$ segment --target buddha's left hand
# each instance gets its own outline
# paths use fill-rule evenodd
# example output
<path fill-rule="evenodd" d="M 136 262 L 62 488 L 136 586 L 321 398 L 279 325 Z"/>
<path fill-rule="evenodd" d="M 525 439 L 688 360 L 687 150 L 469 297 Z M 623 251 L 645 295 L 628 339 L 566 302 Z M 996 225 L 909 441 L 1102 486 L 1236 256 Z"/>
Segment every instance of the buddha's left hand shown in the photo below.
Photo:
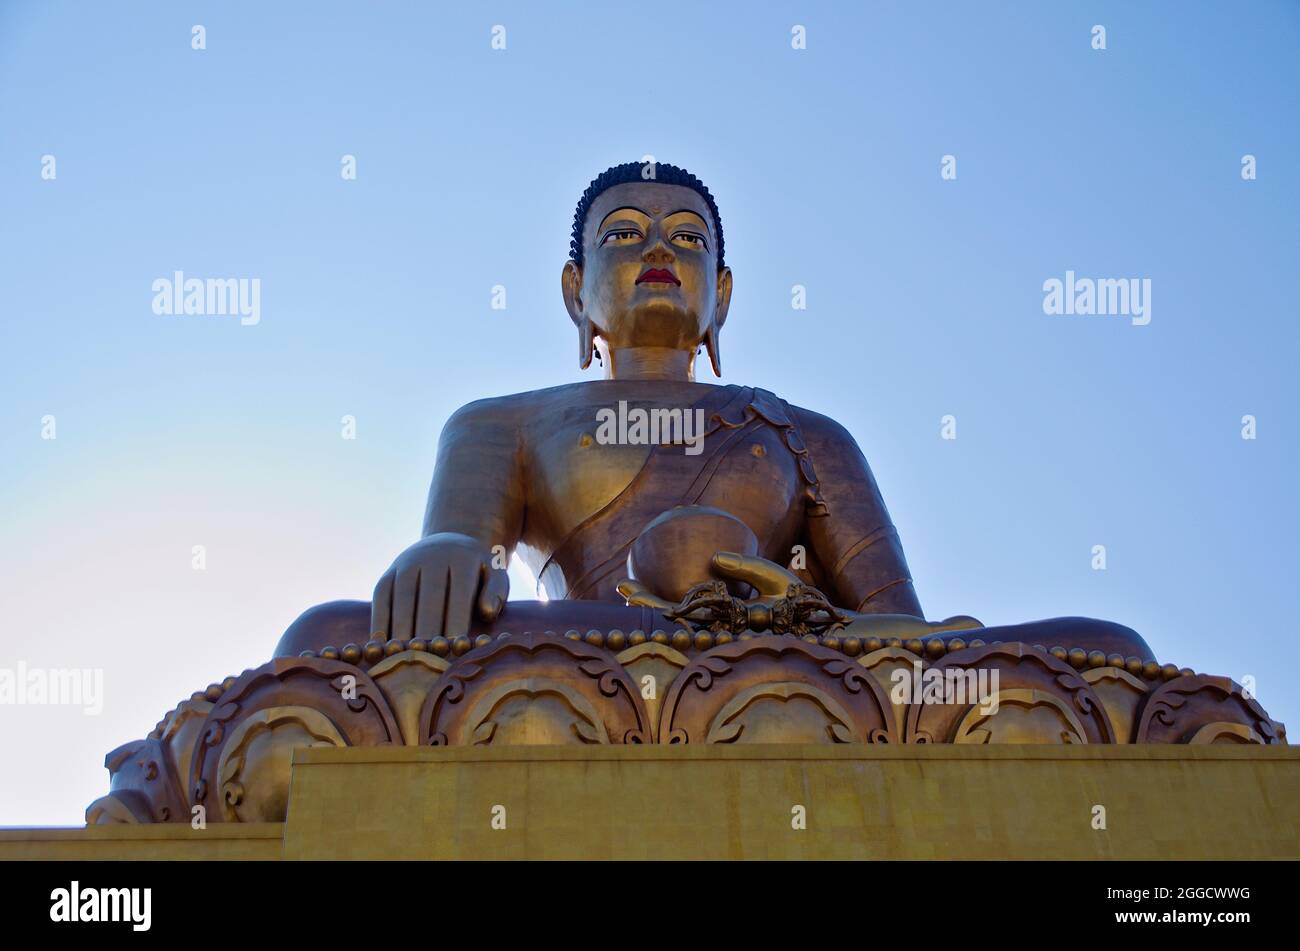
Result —
<path fill-rule="evenodd" d="M 922 638 L 941 632 L 971 629 L 984 626 L 977 619 L 966 615 L 953 616 L 942 621 L 931 622 L 921 617 L 899 614 L 876 614 L 840 611 L 852 619 L 839 633 L 844 636 L 891 638 Z M 792 584 L 804 583 L 791 569 L 762 558 L 731 552 L 718 552 L 712 559 L 711 566 L 714 573 L 724 578 L 748 583 L 755 592 L 750 601 L 773 601 L 784 597 Z M 662 611 L 678 606 L 654 594 L 636 581 L 625 581 L 617 587 L 629 605 L 648 607 Z"/>

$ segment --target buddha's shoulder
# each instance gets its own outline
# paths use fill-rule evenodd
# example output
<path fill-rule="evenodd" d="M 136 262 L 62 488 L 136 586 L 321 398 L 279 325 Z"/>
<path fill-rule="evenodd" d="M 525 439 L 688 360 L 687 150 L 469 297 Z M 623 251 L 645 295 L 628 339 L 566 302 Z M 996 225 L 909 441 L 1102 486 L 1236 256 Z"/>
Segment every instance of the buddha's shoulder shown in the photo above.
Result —
<path fill-rule="evenodd" d="M 519 426 L 538 418 L 551 418 L 556 410 L 562 407 L 599 400 L 591 381 L 582 381 L 536 390 L 479 399 L 463 405 L 452 415 L 447 424 L 448 428 L 458 428 L 491 424 Z"/>
<path fill-rule="evenodd" d="M 616 405 L 619 399 L 644 402 L 678 402 L 682 405 L 691 405 L 711 392 L 727 389 L 716 385 L 700 383 L 668 383 L 592 380 L 570 383 L 548 388 L 476 400 L 463 406 L 452 415 L 447 426 L 477 425 L 495 422 L 525 425 L 532 421 L 554 422 L 557 412 L 582 407 Z"/>
<path fill-rule="evenodd" d="M 553 424 L 561 411 L 580 406 L 605 405 L 618 398 L 661 397 L 670 395 L 653 386 L 633 387 L 611 381 L 582 381 L 543 389 L 480 399 L 464 405 L 453 414 L 447 425 L 448 429 L 495 427 L 526 427 L 535 420 Z M 853 438 L 839 422 L 818 412 L 786 403 L 794 420 L 807 437 L 823 443 L 854 442 Z M 711 384 L 695 383 L 685 389 L 671 388 L 672 393 L 686 400 L 689 405 L 709 392 L 728 389 Z"/>
<path fill-rule="evenodd" d="M 856 441 L 846 428 L 836 420 L 821 413 L 792 404 L 788 404 L 795 421 L 807 438 L 826 443 L 847 443 L 856 445 Z"/>

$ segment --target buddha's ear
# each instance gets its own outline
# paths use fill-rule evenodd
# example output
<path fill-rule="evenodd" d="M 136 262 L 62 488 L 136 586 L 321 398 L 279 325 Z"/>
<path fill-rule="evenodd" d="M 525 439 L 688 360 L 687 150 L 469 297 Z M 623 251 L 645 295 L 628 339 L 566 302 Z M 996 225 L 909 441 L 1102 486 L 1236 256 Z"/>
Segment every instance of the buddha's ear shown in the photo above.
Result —
<path fill-rule="evenodd" d="M 705 336 L 704 343 L 715 377 L 721 377 L 721 363 L 719 337 L 719 327 L 715 324 L 710 324 Z"/>
<path fill-rule="evenodd" d="M 584 320 L 581 293 L 583 282 L 583 274 L 581 266 L 571 259 L 566 261 L 562 271 L 562 293 L 565 305 L 571 320 L 578 326 Z"/>
<path fill-rule="evenodd" d="M 723 267 L 718 271 L 717 280 L 714 324 L 719 330 L 724 325 L 729 309 L 733 286 L 732 273 L 729 267 Z"/>
<path fill-rule="evenodd" d="M 572 259 L 565 263 L 562 273 L 562 292 L 566 308 L 571 319 L 578 329 L 579 341 L 579 367 L 584 370 L 589 367 L 594 349 L 593 330 L 590 320 L 585 315 L 581 298 L 582 280 L 583 276 L 581 267 Z"/>
<path fill-rule="evenodd" d="M 713 318 L 706 332 L 704 344 L 709 356 L 713 371 L 716 377 L 721 377 L 721 361 L 719 335 L 728 313 L 732 290 L 732 275 L 730 269 L 725 267 L 718 271 L 715 310 Z"/>

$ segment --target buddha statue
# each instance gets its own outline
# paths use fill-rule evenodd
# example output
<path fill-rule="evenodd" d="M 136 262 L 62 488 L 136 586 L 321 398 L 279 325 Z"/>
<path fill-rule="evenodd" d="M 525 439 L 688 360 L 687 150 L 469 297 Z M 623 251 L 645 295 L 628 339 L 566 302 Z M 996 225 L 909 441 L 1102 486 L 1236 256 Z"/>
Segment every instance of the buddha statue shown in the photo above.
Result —
<path fill-rule="evenodd" d="M 1153 654 L 1139 635 L 1123 625 L 1083 618 L 1060 618 L 989 629 L 970 616 L 926 621 L 894 526 L 866 460 L 850 434 L 834 420 L 755 387 L 712 384 L 696 380 L 697 358 L 706 355 L 715 377 L 722 374 L 721 336 L 729 314 L 734 274 L 725 264 L 723 230 L 715 198 L 698 178 L 675 165 L 627 163 L 602 172 L 583 193 L 574 216 L 570 255 L 560 272 L 563 301 L 576 330 L 580 368 L 599 360 L 605 378 L 473 402 L 456 411 L 442 430 L 421 536 L 381 575 L 370 602 L 336 601 L 307 610 L 283 635 L 275 656 L 292 657 L 341 644 L 521 632 L 699 627 L 793 634 L 832 628 L 863 637 L 921 639 L 973 628 L 984 641 L 1068 644 L 1149 663 Z M 531 570 L 549 599 L 508 601 L 507 559 L 517 555 Z"/>
<path fill-rule="evenodd" d="M 399 554 L 375 585 L 372 601 L 335 601 L 309 609 L 286 629 L 271 659 L 182 699 L 147 736 L 109 752 L 110 790 L 87 807 L 87 824 L 187 822 L 200 810 L 209 822 L 280 822 L 289 815 L 293 772 L 302 748 L 771 743 L 794 744 L 1285 744 L 1285 728 L 1232 680 L 1157 662 L 1139 634 L 1119 624 L 1074 617 L 987 628 L 971 616 L 926 620 L 896 531 L 869 466 L 849 432 L 831 419 L 755 387 L 696 382 L 696 359 L 704 355 L 718 376 L 733 284 L 717 204 L 698 178 L 672 165 L 612 167 L 593 181 L 578 203 L 560 289 L 577 334 L 579 366 L 599 360 L 606 378 L 473 402 L 454 413 L 442 432 L 420 540 Z M 516 556 L 531 569 L 547 599 L 509 601 L 507 565 Z"/>

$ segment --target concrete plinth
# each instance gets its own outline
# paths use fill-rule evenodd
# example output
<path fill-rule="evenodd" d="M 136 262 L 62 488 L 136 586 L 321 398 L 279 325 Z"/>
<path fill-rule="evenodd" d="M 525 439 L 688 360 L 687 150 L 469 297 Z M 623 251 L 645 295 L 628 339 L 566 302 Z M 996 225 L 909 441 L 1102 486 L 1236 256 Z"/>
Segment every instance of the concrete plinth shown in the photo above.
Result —
<path fill-rule="evenodd" d="M 138 826 L 0 831 L 0 858 L 568 859 L 853 858 L 862 859 L 1300 859 L 1300 748 L 1283 746 L 700 745 L 613 746 L 300 748 L 294 752 L 288 821 L 282 825 Z"/>

